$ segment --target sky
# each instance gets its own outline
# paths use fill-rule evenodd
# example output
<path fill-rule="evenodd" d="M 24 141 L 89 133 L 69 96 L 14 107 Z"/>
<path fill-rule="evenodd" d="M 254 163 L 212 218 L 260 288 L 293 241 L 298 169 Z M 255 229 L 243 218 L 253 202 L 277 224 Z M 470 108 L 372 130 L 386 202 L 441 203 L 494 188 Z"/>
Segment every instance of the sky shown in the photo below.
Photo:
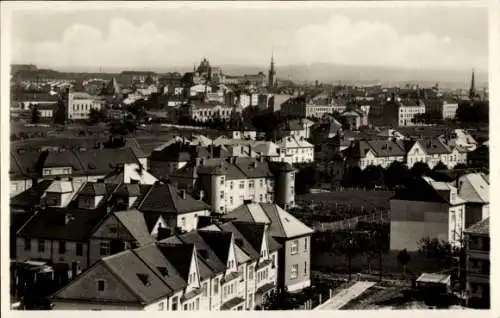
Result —
<path fill-rule="evenodd" d="M 402 7 L 392 8 L 340 7 L 303 7 L 291 5 L 286 8 L 273 6 L 268 4 L 246 8 L 227 6 L 201 9 L 193 7 L 164 7 L 141 9 L 113 9 L 59 10 L 47 9 L 15 10 L 11 16 L 11 59 L 13 63 L 33 63 L 40 67 L 89 69 L 93 71 L 103 68 L 145 69 L 191 66 L 198 63 L 202 57 L 207 57 L 213 65 L 243 64 L 267 67 L 271 54 L 274 54 L 277 65 L 305 65 L 317 63 L 378 66 L 399 68 L 481 70 L 488 70 L 488 16 L 486 7 Z"/>

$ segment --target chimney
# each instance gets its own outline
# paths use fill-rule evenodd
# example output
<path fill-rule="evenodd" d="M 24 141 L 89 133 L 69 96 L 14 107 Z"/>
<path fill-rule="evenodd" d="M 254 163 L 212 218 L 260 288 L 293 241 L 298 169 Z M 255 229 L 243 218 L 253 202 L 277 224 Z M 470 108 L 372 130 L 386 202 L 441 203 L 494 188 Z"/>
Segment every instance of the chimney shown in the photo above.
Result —
<path fill-rule="evenodd" d="M 202 201 L 203 201 L 204 196 L 204 192 L 205 191 L 201 190 L 199 192 L 199 200 Z"/>
<path fill-rule="evenodd" d="M 172 233 L 171 229 L 167 228 L 159 227 L 158 229 L 157 236 L 157 240 L 159 241 L 167 238 L 171 236 L 172 234 Z"/>
<path fill-rule="evenodd" d="M 186 199 L 186 192 L 183 188 L 183 190 L 180 190 L 180 195 L 181 199 Z"/>

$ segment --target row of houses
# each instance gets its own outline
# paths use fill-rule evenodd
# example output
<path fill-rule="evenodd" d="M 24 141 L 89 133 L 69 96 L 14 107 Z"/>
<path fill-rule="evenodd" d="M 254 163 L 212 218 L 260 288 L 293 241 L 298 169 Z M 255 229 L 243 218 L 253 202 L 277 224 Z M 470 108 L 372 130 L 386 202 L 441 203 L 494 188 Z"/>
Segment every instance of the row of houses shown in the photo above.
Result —
<path fill-rule="evenodd" d="M 113 175 L 101 181 L 84 183 L 77 190 L 72 180 L 45 180 L 12 200 L 11 204 L 19 209 L 19 204 L 25 204 L 25 211 L 38 206 L 28 220 L 15 231 L 13 257 L 19 262 L 36 260 L 53 264 L 64 264 L 68 271 L 69 284 L 56 293 L 53 301 L 56 309 L 134 309 L 173 310 L 246 310 L 262 304 L 265 295 L 276 288 L 285 288 L 291 292 L 310 286 L 310 229 L 276 204 L 268 203 L 246 203 L 230 211 L 219 221 L 210 218 L 210 206 L 171 184 L 158 182 L 151 185 L 119 182 Z"/>

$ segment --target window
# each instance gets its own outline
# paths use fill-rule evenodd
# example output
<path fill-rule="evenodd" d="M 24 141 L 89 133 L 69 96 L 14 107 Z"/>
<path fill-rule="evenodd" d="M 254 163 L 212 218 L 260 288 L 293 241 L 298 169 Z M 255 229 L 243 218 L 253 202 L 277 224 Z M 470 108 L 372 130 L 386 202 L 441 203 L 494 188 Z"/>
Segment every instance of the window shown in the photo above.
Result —
<path fill-rule="evenodd" d="M 184 304 L 183 309 L 185 311 L 189 310 L 188 309 L 188 304 Z"/>
<path fill-rule="evenodd" d="M 223 176 L 222 178 L 221 176 L 220 181 L 220 185 L 224 185 L 224 181 L 225 181 Z"/>
<path fill-rule="evenodd" d="M 181 226 L 184 227 L 186 226 L 186 218 L 185 217 L 181 217 Z"/>
<path fill-rule="evenodd" d="M 276 266 L 276 259 L 275 258 L 276 254 L 273 254 L 271 258 L 272 258 L 272 268 L 274 269 Z"/>
<path fill-rule="evenodd" d="M 307 276 L 308 269 L 307 264 L 308 266 L 307 262 L 307 260 L 304 264 L 304 276 Z"/>
<path fill-rule="evenodd" d="M 224 191 L 220 191 L 220 198 L 223 199 L 224 197 Z"/>
<path fill-rule="evenodd" d="M 66 250 L 66 242 L 64 241 L 59 241 L 59 254 L 65 254 Z"/>
<path fill-rule="evenodd" d="M 253 303 L 253 294 L 251 293 L 249 293 L 248 298 L 248 308 L 250 309 L 254 309 L 252 308 L 253 306 L 252 307 Z"/>
<path fill-rule="evenodd" d="M 242 203 L 244 200 L 244 195 L 240 195 L 239 198 Z"/>
<path fill-rule="evenodd" d="M 298 276 L 298 266 L 299 265 L 295 264 L 291 266 L 291 270 L 290 279 L 296 279 Z"/>
<path fill-rule="evenodd" d="M 202 292 L 203 296 L 205 296 L 206 298 L 207 294 L 207 282 L 205 282 L 204 284 L 203 282 L 202 288 Z"/>
<path fill-rule="evenodd" d="M 103 280 L 98 280 L 97 283 L 97 288 L 99 292 L 100 292 L 104 291 L 105 287 L 105 281 Z"/>
<path fill-rule="evenodd" d="M 291 249 L 290 253 L 293 255 L 297 254 L 298 252 L 298 240 L 295 240 L 291 242 Z"/>
<path fill-rule="evenodd" d="M 265 201 L 264 200 L 263 194 L 260 194 L 259 197 L 259 201 L 261 202 Z"/>
<path fill-rule="evenodd" d="M 160 304 L 159 302 L 158 310 L 163 311 L 164 309 L 164 304 L 162 301 Z"/>
<path fill-rule="evenodd" d="M 214 281 L 213 292 L 214 294 L 218 294 L 219 284 L 219 278 L 215 278 Z"/>
<path fill-rule="evenodd" d="M 260 187 L 264 187 L 264 179 L 260 179 L 259 181 L 260 185 Z"/>
<path fill-rule="evenodd" d="M 233 204 L 233 196 L 230 196 L 230 204 Z"/>
<path fill-rule="evenodd" d="M 30 251 L 31 249 L 31 238 L 27 237 L 25 237 L 24 240 L 24 250 L 26 251 Z"/>
<path fill-rule="evenodd" d="M 240 181 L 239 186 L 240 189 L 244 189 L 245 187 L 245 182 L 244 181 Z"/>
<path fill-rule="evenodd" d="M 102 241 L 100 244 L 100 255 L 102 256 L 106 256 L 110 254 L 110 245 L 109 241 Z"/>
<path fill-rule="evenodd" d="M 38 252 L 43 253 L 45 250 L 45 241 L 41 239 L 39 239 L 38 242 Z"/>
<path fill-rule="evenodd" d="M 195 309 L 198 310 L 199 310 L 199 298 L 196 299 L 196 304 Z"/>
<path fill-rule="evenodd" d="M 255 186 L 255 181 L 254 180 L 250 180 L 249 183 L 249 189 L 253 189 Z"/>
<path fill-rule="evenodd" d="M 308 239 L 306 236 L 304 246 L 304 250 L 307 251 L 308 249 Z"/>
<path fill-rule="evenodd" d="M 175 311 L 178 309 L 178 297 L 176 296 L 177 297 L 173 297 L 172 300 L 172 310 Z"/>
<path fill-rule="evenodd" d="M 253 264 L 252 266 L 249 266 L 248 273 L 248 279 L 251 280 L 253 279 L 254 268 Z"/>
<path fill-rule="evenodd" d="M 232 191 L 233 187 L 233 181 L 231 181 L 230 184 L 230 188 Z"/>

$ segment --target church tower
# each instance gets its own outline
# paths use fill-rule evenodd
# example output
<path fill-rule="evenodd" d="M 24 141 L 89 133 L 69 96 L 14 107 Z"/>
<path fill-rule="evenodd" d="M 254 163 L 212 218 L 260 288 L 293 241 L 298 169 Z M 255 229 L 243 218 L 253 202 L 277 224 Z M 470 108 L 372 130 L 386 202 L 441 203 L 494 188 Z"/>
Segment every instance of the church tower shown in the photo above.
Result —
<path fill-rule="evenodd" d="M 268 87 L 273 87 L 276 85 L 275 80 L 276 80 L 275 77 L 276 74 L 274 62 L 274 54 L 272 54 L 271 59 L 269 72 L 268 77 Z"/>
<path fill-rule="evenodd" d="M 469 98 L 471 99 L 475 98 L 476 94 L 475 85 L 475 74 L 473 69 L 472 71 L 471 84 L 469 92 Z"/>

